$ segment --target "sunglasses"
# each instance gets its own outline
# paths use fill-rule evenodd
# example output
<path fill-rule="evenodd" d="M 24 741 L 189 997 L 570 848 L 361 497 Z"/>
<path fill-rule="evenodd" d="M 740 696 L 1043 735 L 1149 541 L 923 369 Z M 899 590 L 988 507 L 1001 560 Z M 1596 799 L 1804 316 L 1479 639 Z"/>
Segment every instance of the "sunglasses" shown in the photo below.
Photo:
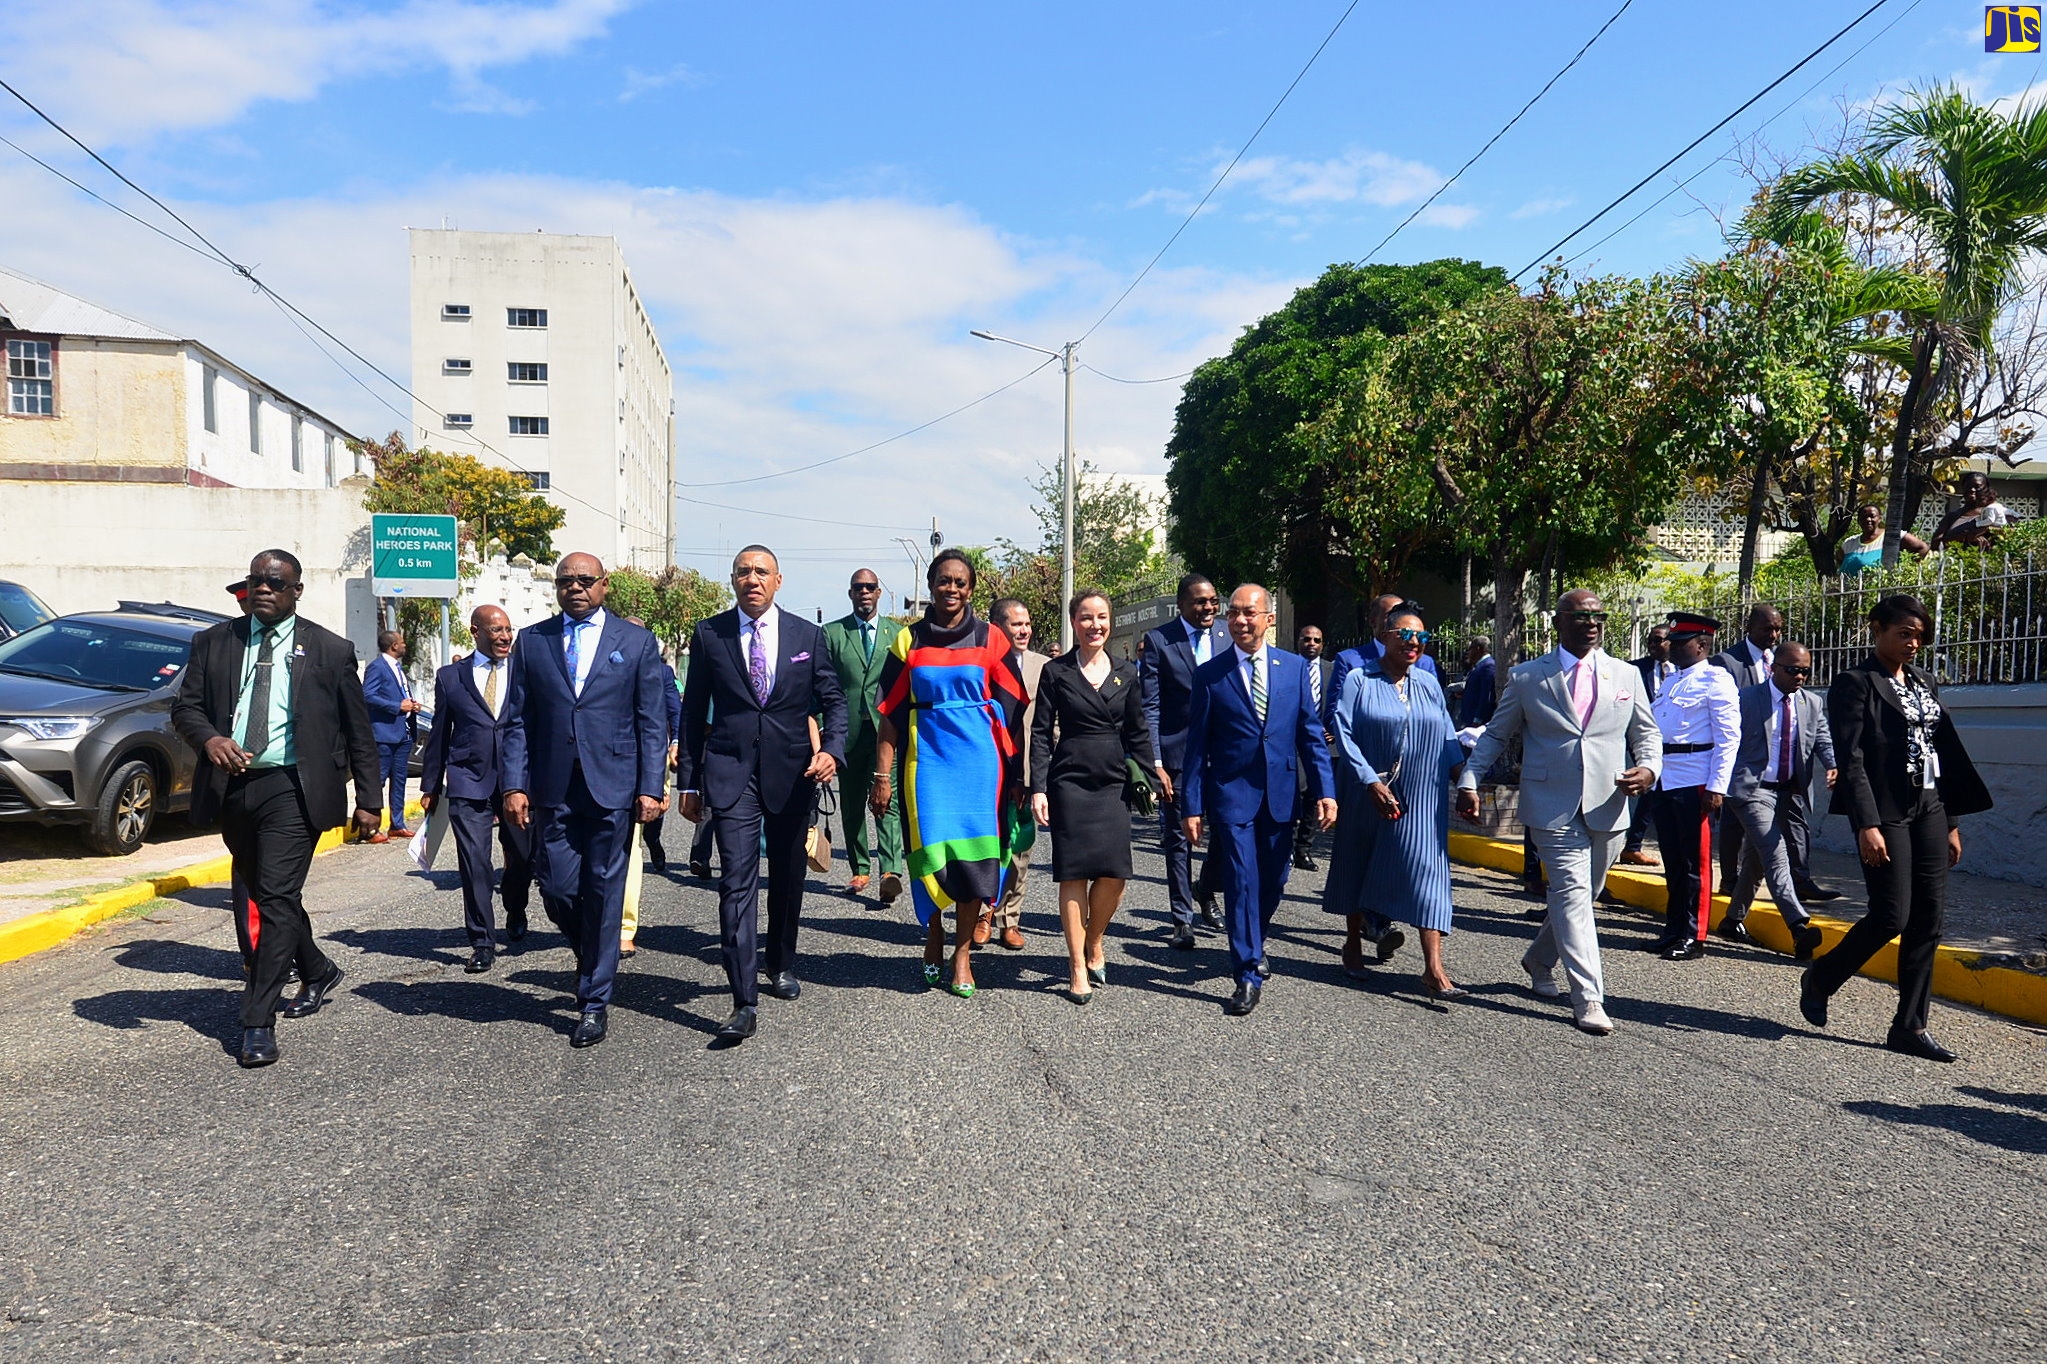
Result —
<path fill-rule="evenodd" d="M 853 583 L 850 588 L 851 591 L 860 593 L 877 592 L 881 590 L 878 583 L 870 584 Z"/>
<path fill-rule="evenodd" d="M 1607 621 L 1609 612 L 1602 611 L 1580 611 L 1559 613 L 1559 619 L 1566 620 L 1581 624 L 1603 624 Z"/>
<path fill-rule="evenodd" d="M 1399 642 L 1425 645 L 1433 638 L 1430 631 L 1407 627 L 1395 630 L 1394 635 Z"/>
<path fill-rule="evenodd" d="M 585 575 L 559 575 L 554 580 L 555 586 L 559 589 L 565 589 L 574 586 L 578 586 L 587 589 L 595 585 L 602 580 L 599 576 Z"/>
<path fill-rule="evenodd" d="M 259 587 L 266 587 L 279 592 L 289 591 L 298 584 L 277 574 L 260 575 L 251 573 L 246 580 L 247 588 L 252 591 Z"/>
<path fill-rule="evenodd" d="M 1786 664 L 1775 664 L 1776 669 L 1789 675 L 1803 677 L 1809 677 L 1812 672 L 1811 666 L 1797 666 Z"/>

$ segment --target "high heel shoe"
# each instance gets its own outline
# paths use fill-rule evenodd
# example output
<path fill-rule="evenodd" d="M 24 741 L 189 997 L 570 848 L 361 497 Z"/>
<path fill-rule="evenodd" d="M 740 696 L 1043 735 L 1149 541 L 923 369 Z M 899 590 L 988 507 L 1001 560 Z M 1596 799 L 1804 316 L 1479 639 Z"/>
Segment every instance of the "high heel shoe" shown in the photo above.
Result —
<path fill-rule="evenodd" d="M 1092 985 L 1099 987 L 1108 985 L 1108 981 L 1105 964 L 1101 966 L 1087 968 L 1087 975 Z"/>
<path fill-rule="evenodd" d="M 1090 1004 L 1094 991 L 1076 991 L 1069 987 L 1063 987 L 1057 992 L 1065 999 L 1078 1006 L 1084 1006 Z"/>
<path fill-rule="evenodd" d="M 925 983 L 929 986 L 936 986 L 940 984 L 942 977 L 942 969 L 939 963 L 924 962 L 923 967 L 923 975 Z"/>
<path fill-rule="evenodd" d="M 972 982 L 951 982 L 946 987 L 951 994 L 962 999 L 970 999 L 974 997 L 976 992 L 976 985 Z"/>

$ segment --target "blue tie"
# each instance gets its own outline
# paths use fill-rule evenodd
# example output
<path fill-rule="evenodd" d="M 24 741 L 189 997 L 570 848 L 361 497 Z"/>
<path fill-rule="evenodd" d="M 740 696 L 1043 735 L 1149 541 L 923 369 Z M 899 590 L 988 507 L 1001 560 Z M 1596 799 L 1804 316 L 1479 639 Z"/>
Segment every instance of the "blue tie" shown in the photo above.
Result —
<path fill-rule="evenodd" d="M 589 624 L 588 620 L 571 620 L 568 624 L 566 655 L 567 667 L 573 693 L 580 696 L 580 684 L 578 679 L 579 665 L 579 631 Z"/>

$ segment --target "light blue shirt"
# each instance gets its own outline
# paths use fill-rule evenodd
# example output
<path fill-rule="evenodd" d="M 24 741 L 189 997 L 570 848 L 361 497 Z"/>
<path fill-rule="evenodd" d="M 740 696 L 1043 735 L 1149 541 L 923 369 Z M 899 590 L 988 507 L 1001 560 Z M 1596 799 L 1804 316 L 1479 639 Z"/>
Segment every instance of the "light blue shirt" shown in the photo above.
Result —
<path fill-rule="evenodd" d="M 581 623 L 564 614 L 563 623 L 564 652 L 567 656 L 571 639 L 576 638 L 575 671 L 571 680 L 573 693 L 579 696 L 594 664 L 596 653 L 600 646 L 607 613 L 600 607 Z"/>
<path fill-rule="evenodd" d="M 266 747 L 250 760 L 250 769 L 293 767 L 297 761 L 292 718 L 292 688 L 295 673 L 295 614 L 268 628 L 276 637 L 272 652 L 272 673 L 268 711 L 268 734 Z M 249 719 L 249 707 L 264 631 L 262 624 L 249 616 L 251 629 L 243 660 L 232 733 L 234 741 L 245 750 Z"/>

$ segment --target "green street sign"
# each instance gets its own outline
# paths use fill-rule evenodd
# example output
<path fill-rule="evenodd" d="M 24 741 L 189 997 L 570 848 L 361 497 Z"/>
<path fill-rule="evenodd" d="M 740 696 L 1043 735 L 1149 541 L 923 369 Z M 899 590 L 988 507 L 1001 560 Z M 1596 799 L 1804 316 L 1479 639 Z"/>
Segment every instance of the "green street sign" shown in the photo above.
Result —
<path fill-rule="evenodd" d="M 381 597 L 454 598 L 459 587 L 457 517 L 446 515 L 372 514 L 372 594 Z"/>

